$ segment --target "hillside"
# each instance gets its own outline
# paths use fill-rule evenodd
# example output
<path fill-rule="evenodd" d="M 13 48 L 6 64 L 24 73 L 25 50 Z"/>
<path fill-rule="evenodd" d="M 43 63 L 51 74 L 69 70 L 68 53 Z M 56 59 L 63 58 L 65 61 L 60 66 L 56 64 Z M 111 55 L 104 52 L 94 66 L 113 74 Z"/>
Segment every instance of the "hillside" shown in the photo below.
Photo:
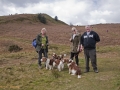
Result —
<path fill-rule="evenodd" d="M 10 23 L 41 23 L 38 18 L 38 14 L 16 14 L 14 15 L 4 16 L 0 16 L 0 24 L 4 24 L 5 22 L 5 24 Z M 68 25 L 60 20 L 56 21 L 55 20 L 55 19 L 50 16 L 46 14 L 40 14 L 46 18 L 46 20 L 47 24 L 46 22 L 47 25 L 52 24 L 59 24 Z"/>
<path fill-rule="evenodd" d="M 44 14 L 43 14 L 47 19 L 47 24 L 44 24 L 40 22 L 37 18 L 37 15 L 33 14 L 21 14 L 19 15 L 5 16 L 1 16 L 0 19 L 0 41 L 3 43 L 0 43 L 1 48 L 2 47 L 0 51 L 1 52 L 10 45 L 13 44 L 18 44 L 22 47 L 26 49 L 27 48 L 31 49 L 32 48 L 31 43 L 34 38 L 39 34 L 41 29 L 44 27 L 47 29 L 47 33 L 49 37 L 49 43 L 51 44 L 55 44 L 70 45 L 69 39 L 71 35 L 71 28 L 70 26 L 65 24 L 64 22 L 60 21 L 56 21 L 48 15 Z M 120 37 L 120 24 L 97 24 L 92 26 L 94 31 L 96 31 L 100 36 L 101 41 L 99 42 L 97 46 L 115 45 L 120 45 L 120 41 L 119 43 Z M 85 31 L 84 26 L 76 26 L 76 27 L 81 34 Z M 26 42 L 26 46 L 22 44 L 25 42 L 24 41 Z M 31 47 L 25 47 L 29 45 Z M 108 33 L 107 31 L 108 29 Z"/>
<path fill-rule="evenodd" d="M 47 34 L 49 38 L 49 48 L 48 57 L 51 58 L 54 51 L 57 54 L 67 54 L 66 58 L 70 58 L 70 48 L 71 42 L 70 44 L 69 39 L 71 35 L 71 27 L 63 22 L 61 21 L 56 22 L 55 20 L 48 15 L 44 14 L 43 14 L 47 19 L 47 24 L 40 23 L 38 19 L 37 20 L 37 15 L 33 14 L 19 14 L 21 15 L 0 16 L 0 90 L 14 90 L 12 89 L 19 90 L 72 90 L 120 90 L 120 35 L 120 24 L 102 24 L 92 25 L 93 30 L 97 32 L 100 36 L 101 41 L 97 44 L 97 55 L 98 63 L 97 61 L 99 73 L 94 73 L 92 69 L 92 66 L 90 64 L 90 72 L 88 73 L 83 73 L 85 68 L 85 65 L 84 52 L 79 53 L 79 63 L 82 73 L 82 77 L 83 78 L 79 79 L 75 76 L 73 76 L 68 73 L 68 69 L 66 63 L 64 68 L 63 71 L 59 72 L 55 69 L 51 71 L 50 70 L 46 70 L 44 66 L 44 63 L 42 63 L 43 67 L 44 68 L 40 69 L 38 67 L 38 55 L 32 45 L 32 41 L 40 32 L 44 26 L 47 30 Z M 18 52 L 9 52 L 8 50 L 10 45 L 17 45 L 22 48 L 22 50 Z M 75 26 L 82 35 L 84 31 L 85 31 L 84 26 Z"/>

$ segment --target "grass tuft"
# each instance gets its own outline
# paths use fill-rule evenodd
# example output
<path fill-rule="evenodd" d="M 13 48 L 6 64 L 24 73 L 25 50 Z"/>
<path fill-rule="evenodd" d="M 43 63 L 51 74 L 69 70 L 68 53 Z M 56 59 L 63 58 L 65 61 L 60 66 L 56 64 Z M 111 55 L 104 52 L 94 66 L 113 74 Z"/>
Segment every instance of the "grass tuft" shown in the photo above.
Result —
<path fill-rule="evenodd" d="M 54 78 L 59 78 L 60 76 L 60 75 L 58 70 L 53 70 L 55 69 L 51 70 L 52 74 Z"/>

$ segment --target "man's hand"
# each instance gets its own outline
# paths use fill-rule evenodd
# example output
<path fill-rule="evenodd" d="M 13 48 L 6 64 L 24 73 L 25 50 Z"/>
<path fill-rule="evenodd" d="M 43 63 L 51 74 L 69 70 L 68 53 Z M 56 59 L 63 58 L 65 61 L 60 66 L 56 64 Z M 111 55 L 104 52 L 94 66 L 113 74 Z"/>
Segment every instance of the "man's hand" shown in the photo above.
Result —
<path fill-rule="evenodd" d="M 78 52 L 81 52 L 83 49 L 81 45 L 79 45 L 77 49 Z"/>
<path fill-rule="evenodd" d="M 69 40 L 71 43 L 72 39 L 72 38 L 70 38 Z"/>
<path fill-rule="evenodd" d="M 83 47 L 84 46 L 80 45 L 80 51 L 83 51 Z"/>

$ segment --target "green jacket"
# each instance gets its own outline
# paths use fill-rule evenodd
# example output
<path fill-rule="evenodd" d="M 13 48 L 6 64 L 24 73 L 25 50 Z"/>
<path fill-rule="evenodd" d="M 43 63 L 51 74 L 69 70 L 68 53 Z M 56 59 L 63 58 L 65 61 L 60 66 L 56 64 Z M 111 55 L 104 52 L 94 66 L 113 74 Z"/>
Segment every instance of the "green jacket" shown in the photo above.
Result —
<path fill-rule="evenodd" d="M 42 38 L 41 34 L 39 34 L 38 36 L 37 34 L 36 40 L 37 44 L 36 51 L 40 51 L 42 47 L 42 40 L 41 42 Z M 48 51 L 48 36 L 44 36 L 46 37 L 46 49 L 45 49 L 47 53 Z"/>
<path fill-rule="evenodd" d="M 80 42 L 81 34 L 79 33 L 77 33 L 74 38 L 73 40 L 73 34 L 72 37 L 71 43 L 72 41 L 71 48 L 71 52 L 75 53 L 79 53 L 78 52 L 77 50 L 80 44 Z"/>

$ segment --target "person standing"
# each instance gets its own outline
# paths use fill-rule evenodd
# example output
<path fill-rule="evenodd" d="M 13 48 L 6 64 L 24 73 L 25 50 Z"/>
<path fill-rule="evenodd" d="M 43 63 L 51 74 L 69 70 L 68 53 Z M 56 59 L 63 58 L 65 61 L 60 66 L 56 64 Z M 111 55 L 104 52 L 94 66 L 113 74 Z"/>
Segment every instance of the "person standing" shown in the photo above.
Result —
<path fill-rule="evenodd" d="M 38 53 L 38 64 L 41 69 L 41 65 L 43 64 L 41 64 L 42 54 L 45 55 L 43 56 L 47 58 L 48 57 L 47 53 L 48 55 L 48 37 L 46 33 L 46 31 L 47 33 L 46 28 L 42 28 L 41 32 L 38 36 L 37 34 L 36 40 L 37 46 L 36 45 L 36 50 Z"/>
<path fill-rule="evenodd" d="M 82 35 L 80 40 L 81 44 L 81 48 L 82 50 L 84 46 L 84 53 L 86 65 L 85 74 L 87 71 L 88 73 L 90 69 L 89 64 L 89 60 L 90 58 L 93 69 L 95 73 L 98 73 L 97 64 L 96 49 L 96 43 L 100 41 L 99 35 L 94 31 L 92 31 L 90 25 L 86 25 L 88 26 L 85 26 L 86 32 L 82 33 L 84 34 Z"/>
<path fill-rule="evenodd" d="M 79 44 L 80 46 L 80 41 L 81 35 L 82 34 L 78 33 L 77 29 L 74 27 L 72 27 L 72 34 L 70 40 L 69 38 L 70 42 L 72 42 L 71 48 L 72 47 L 70 58 L 71 59 L 73 60 L 74 56 L 75 58 L 76 64 L 79 65 L 79 61 L 78 57 L 79 53 L 80 49 L 79 51 L 80 47 Z"/>

